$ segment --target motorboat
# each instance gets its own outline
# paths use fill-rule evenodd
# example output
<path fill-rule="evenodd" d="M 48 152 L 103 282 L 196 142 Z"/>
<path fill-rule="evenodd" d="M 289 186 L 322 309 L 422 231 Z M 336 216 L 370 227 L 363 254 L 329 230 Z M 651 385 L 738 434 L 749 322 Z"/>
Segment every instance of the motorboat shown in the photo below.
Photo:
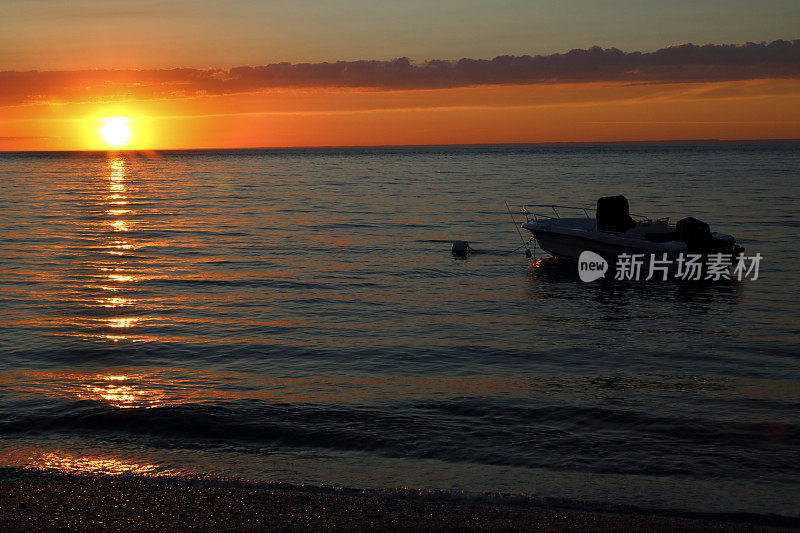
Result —
<path fill-rule="evenodd" d="M 668 258 L 673 261 L 679 254 L 730 254 L 731 259 L 744 251 L 731 235 L 710 231 L 708 224 L 691 217 L 683 219 L 672 225 L 667 217 L 654 219 L 629 213 L 628 200 L 623 196 L 600 197 L 595 208 L 542 204 L 531 204 L 523 206 L 526 220 L 521 226 L 532 233 L 539 247 L 556 258 L 577 261 L 583 251 L 593 251 L 611 262 L 622 254 L 641 254 Z"/>

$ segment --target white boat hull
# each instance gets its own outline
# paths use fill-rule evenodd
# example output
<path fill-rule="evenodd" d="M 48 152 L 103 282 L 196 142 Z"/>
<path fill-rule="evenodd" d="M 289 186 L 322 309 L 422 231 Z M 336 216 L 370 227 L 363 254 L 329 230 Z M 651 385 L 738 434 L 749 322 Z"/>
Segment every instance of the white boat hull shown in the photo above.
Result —
<path fill-rule="evenodd" d="M 577 261 L 581 253 L 587 250 L 595 252 L 608 260 L 612 260 L 621 254 L 644 254 L 649 255 L 654 254 L 660 257 L 665 252 L 669 259 L 674 260 L 680 252 L 678 251 L 645 249 L 640 247 L 621 246 L 608 244 L 581 237 L 567 236 L 544 231 L 532 231 L 540 248 L 551 255 L 565 260 Z"/>
<path fill-rule="evenodd" d="M 668 259 L 673 260 L 682 252 L 686 251 L 686 244 L 677 241 L 657 242 L 650 242 L 640 238 L 597 231 L 590 225 L 590 221 L 576 221 L 571 224 L 567 220 L 561 219 L 559 223 L 545 222 L 529 222 L 522 224 L 523 228 L 531 231 L 541 249 L 556 257 L 572 261 L 577 261 L 581 253 L 588 250 L 596 253 L 613 262 L 620 253 L 654 255 L 660 258 L 666 253 Z"/>

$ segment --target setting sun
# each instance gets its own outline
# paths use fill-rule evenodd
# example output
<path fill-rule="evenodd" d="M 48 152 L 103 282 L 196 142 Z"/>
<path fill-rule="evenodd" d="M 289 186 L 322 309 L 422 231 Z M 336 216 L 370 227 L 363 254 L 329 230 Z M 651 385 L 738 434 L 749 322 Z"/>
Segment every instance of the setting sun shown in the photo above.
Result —
<path fill-rule="evenodd" d="M 100 131 L 103 138 L 108 145 L 112 147 L 119 147 L 130 144 L 133 133 L 130 124 L 130 119 L 127 117 L 106 117 L 101 119 L 102 125 Z"/>

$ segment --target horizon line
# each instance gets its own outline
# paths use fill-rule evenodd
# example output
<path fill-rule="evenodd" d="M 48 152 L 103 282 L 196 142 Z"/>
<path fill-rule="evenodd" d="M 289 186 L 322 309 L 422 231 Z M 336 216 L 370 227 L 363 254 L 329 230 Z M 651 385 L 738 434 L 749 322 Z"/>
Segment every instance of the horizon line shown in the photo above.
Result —
<path fill-rule="evenodd" d="M 414 144 L 347 145 L 296 145 L 253 147 L 209 147 L 146 149 L 124 149 L 102 150 L 79 149 L 69 150 L 6 150 L 0 149 L 0 153 L 71 153 L 75 154 L 126 153 L 149 153 L 203 151 L 253 151 L 284 150 L 339 149 L 376 149 L 421 148 L 479 148 L 483 147 L 522 146 L 607 145 L 646 145 L 669 144 L 742 144 L 800 143 L 800 138 L 723 139 L 707 138 L 704 139 L 631 140 L 591 141 L 557 141 L 523 142 L 457 143 Z"/>

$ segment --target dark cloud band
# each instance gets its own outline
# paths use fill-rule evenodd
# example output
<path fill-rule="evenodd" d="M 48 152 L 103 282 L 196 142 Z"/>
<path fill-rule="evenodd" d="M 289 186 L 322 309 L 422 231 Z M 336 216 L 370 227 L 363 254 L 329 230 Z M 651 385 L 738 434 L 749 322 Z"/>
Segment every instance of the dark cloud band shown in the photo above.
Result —
<path fill-rule="evenodd" d="M 405 58 L 388 61 L 367 60 L 314 63 L 278 63 L 260 66 L 244 66 L 227 69 L 192 69 L 61 71 L 0 72 L 0 105 L 12 105 L 44 100 L 78 101 L 115 99 L 181 97 L 205 94 L 231 94 L 275 88 L 312 88 L 335 87 L 368 88 L 380 90 L 445 88 L 484 85 L 613 81 L 624 82 L 699 82 L 773 78 L 800 78 L 800 40 L 779 40 L 769 43 L 748 43 L 741 45 L 678 45 L 647 53 L 622 51 L 615 48 L 604 49 L 597 47 L 544 56 L 498 56 L 491 60 L 463 59 L 456 61 L 434 60 L 416 64 Z"/>

